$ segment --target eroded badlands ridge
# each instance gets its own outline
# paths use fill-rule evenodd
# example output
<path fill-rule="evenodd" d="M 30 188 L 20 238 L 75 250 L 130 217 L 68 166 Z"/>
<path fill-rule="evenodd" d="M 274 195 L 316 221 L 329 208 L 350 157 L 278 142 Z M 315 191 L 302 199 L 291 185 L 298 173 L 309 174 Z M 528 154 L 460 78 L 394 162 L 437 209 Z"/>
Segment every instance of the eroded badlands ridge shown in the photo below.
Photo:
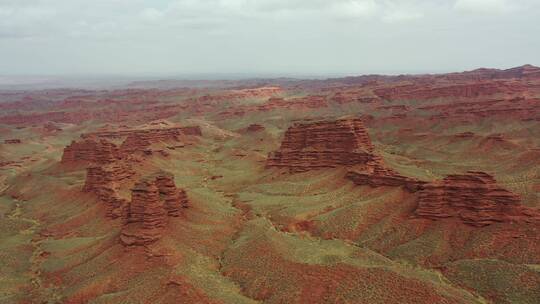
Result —
<path fill-rule="evenodd" d="M 88 164 L 92 163 L 103 164 L 108 164 L 116 161 L 122 159 L 122 154 L 118 147 L 115 144 L 103 139 L 99 140 L 87 139 L 79 141 L 72 141 L 72 143 L 64 149 L 61 162 L 64 164 L 81 163 Z"/>
<path fill-rule="evenodd" d="M 164 172 L 160 172 L 154 175 L 146 177 L 137 182 L 132 190 L 131 199 L 127 209 L 126 220 L 126 224 L 123 226 L 120 239 L 122 243 L 127 246 L 138 245 L 148 245 L 160 239 L 163 231 L 168 223 L 168 217 L 179 217 L 182 213 L 182 208 L 187 208 L 189 204 L 187 196 L 184 190 L 176 188 L 172 174 Z"/>
<path fill-rule="evenodd" d="M 223 87 L 87 90 L 43 90 L 0 92 L 0 278 L 0 298 L 9 303 L 256 303 L 333 303 L 338 301 L 400 303 L 539 303 L 540 225 L 535 211 L 539 206 L 539 174 L 540 68 L 524 67 L 507 71 L 480 70 L 456 74 L 383 77 L 373 76 L 323 80 L 261 80 Z M 334 117 L 361 117 L 373 142 L 359 140 L 353 124 L 333 121 Z M 281 158 L 268 161 L 270 169 L 264 170 L 269 151 L 276 151 L 288 128 L 300 121 L 304 131 L 292 128 Z M 203 139 L 186 134 L 200 134 L 200 128 L 183 127 L 195 121 L 203 127 Z M 59 165 L 60 153 L 74 139 Z M 323 120 L 327 127 L 316 127 Z"/>
<path fill-rule="evenodd" d="M 367 163 L 373 159 L 373 147 L 363 123 L 360 119 L 346 119 L 334 121 L 324 121 L 309 123 L 298 123 L 290 127 L 285 134 L 279 150 L 272 153 L 268 156 L 267 163 L 267 167 L 276 167 L 287 168 L 293 172 L 299 172 L 323 168 L 330 168 L 338 166 L 350 166 Z"/>
<path fill-rule="evenodd" d="M 62 157 L 61 163 L 66 164 L 107 164 L 115 162 L 125 158 L 138 152 L 151 153 L 148 149 L 153 143 L 166 142 L 178 142 L 187 136 L 201 136 L 202 134 L 200 127 L 195 126 L 191 127 L 184 127 L 162 128 L 109 131 L 105 131 L 82 134 L 80 141 L 74 141 L 68 146 L 64 150 Z M 125 139 L 119 147 L 108 140 Z"/>
<path fill-rule="evenodd" d="M 525 221 L 539 217 L 534 211 L 521 206 L 519 196 L 498 186 L 494 178 L 487 173 L 471 171 L 461 175 L 450 175 L 442 180 L 430 183 L 402 175 L 384 164 L 383 159 L 375 153 L 368 134 L 360 119 L 346 119 L 333 121 L 323 121 L 311 123 L 298 123 L 287 129 L 279 150 L 269 154 L 266 167 L 288 168 L 292 172 L 303 172 L 317 169 L 338 167 L 353 168 L 344 176 L 358 185 L 367 185 L 371 187 L 402 187 L 409 192 L 414 193 L 418 196 L 418 206 L 414 213 L 417 217 L 430 219 L 457 218 L 466 224 L 477 227 L 486 226 L 496 222 Z"/>
<path fill-rule="evenodd" d="M 419 217 L 432 219 L 457 218 L 466 224 L 479 227 L 489 225 L 498 222 L 505 222 L 527 220 L 533 220 L 533 211 L 521 206 L 519 196 L 498 186 L 494 178 L 489 173 L 470 171 L 464 174 L 449 175 L 441 181 L 425 184 L 419 193 L 418 206 L 414 213 Z"/>
<path fill-rule="evenodd" d="M 125 217 L 126 212 L 125 211 L 128 201 L 125 199 L 120 197 L 119 193 L 122 183 L 127 181 L 136 173 L 123 163 L 114 163 L 116 164 L 100 165 L 93 165 L 87 168 L 87 174 L 83 191 L 95 194 L 101 202 L 105 204 L 108 217 L 113 219 L 121 217 Z"/>
<path fill-rule="evenodd" d="M 189 204 L 186 192 L 176 187 L 173 175 L 163 171 L 147 176 L 134 183 L 133 179 L 141 175 L 132 168 L 133 162 L 142 162 L 145 158 L 135 158 L 136 153 L 143 152 L 147 155 L 151 154 L 150 146 L 155 143 L 179 143 L 184 136 L 201 135 L 200 127 L 176 127 L 174 128 L 161 128 L 95 132 L 81 135 L 82 140 L 73 142 L 65 148 L 61 162 L 63 164 L 84 164 L 86 168 L 86 179 L 82 191 L 96 195 L 99 201 L 105 205 L 107 217 L 111 219 L 120 219 L 125 223 L 121 235 L 121 242 L 125 245 L 148 245 L 159 239 L 167 221 L 167 217 L 177 217 L 181 216 L 183 208 L 187 208 Z M 119 147 L 106 139 L 121 139 L 125 138 Z M 131 186 L 131 200 L 124 194 Z"/>

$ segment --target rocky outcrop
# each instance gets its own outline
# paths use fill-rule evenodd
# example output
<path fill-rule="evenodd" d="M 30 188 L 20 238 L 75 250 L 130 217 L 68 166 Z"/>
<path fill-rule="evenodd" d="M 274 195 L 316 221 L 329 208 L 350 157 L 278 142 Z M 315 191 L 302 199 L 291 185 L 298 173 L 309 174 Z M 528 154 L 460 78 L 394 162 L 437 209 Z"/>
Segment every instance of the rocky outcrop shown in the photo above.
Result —
<path fill-rule="evenodd" d="M 284 138 L 278 151 L 272 152 L 268 157 L 266 165 L 269 167 L 288 168 L 293 172 L 299 172 L 323 168 L 330 168 L 340 166 L 352 166 L 360 164 L 365 164 L 373 159 L 373 148 L 368 134 L 361 120 L 359 119 L 343 119 L 345 120 L 327 121 L 322 121 L 310 123 L 298 123 L 290 127 L 285 133 Z"/>
<path fill-rule="evenodd" d="M 416 192 L 421 189 L 425 182 L 419 181 L 419 180 L 401 175 L 393 170 L 384 166 L 380 158 L 376 157 L 373 161 L 369 162 L 363 171 L 348 171 L 345 177 L 358 185 L 367 185 L 371 187 L 380 187 L 384 186 L 397 187 L 401 187 L 410 192 Z"/>
<path fill-rule="evenodd" d="M 135 173 L 122 164 L 111 164 L 109 165 L 96 165 L 88 167 L 86 179 L 83 191 L 95 194 L 101 202 L 103 202 L 106 206 L 107 217 L 114 219 L 121 217 L 125 217 L 125 209 L 127 206 L 128 200 L 119 197 L 118 193 L 121 183 L 131 178 Z"/>
<path fill-rule="evenodd" d="M 177 217 L 181 215 L 183 208 L 187 208 L 189 205 L 189 203 L 186 192 L 182 189 L 177 189 L 174 180 L 174 175 L 167 173 L 161 173 L 156 176 L 155 183 L 158 188 L 161 197 L 164 202 L 164 206 L 169 216 Z"/>
<path fill-rule="evenodd" d="M 265 127 L 259 124 L 250 124 L 246 129 L 247 132 L 257 132 L 265 130 Z"/>
<path fill-rule="evenodd" d="M 122 244 L 126 246 L 145 246 L 153 243 L 160 239 L 164 230 L 168 223 L 168 217 L 176 217 L 180 216 L 182 212 L 182 208 L 187 208 L 189 203 L 185 191 L 176 188 L 174 181 L 174 177 L 168 173 L 160 172 L 160 173 L 144 178 L 137 183 L 132 190 L 131 202 L 129 204 L 127 210 L 126 222 L 122 229 L 120 239 Z"/>
<path fill-rule="evenodd" d="M 487 96 L 499 93 L 516 93 L 524 90 L 524 88 L 518 85 L 501 82 L 474 82 L 476 83 L 459 84 L 431 87 L 424 85 L 407 85 L 376 89 L 373 91 L 376 95 L 383 99 L 394 101 L 395 100 L 426 100 L 438 98 L 476 98 L 480 96 Z"/>
<path fill-rule="evenodd" d="M 169 140 L 177 141 L 183 136 L 201 136 L 202 132 L 200 126 L 191 126 L 187 127 L 158 128 L 140 129 L 132 129 L 112 131 L 104 131 L 82 134 L 81 138 L 94 138 L 117 139 L 128 138 L 126 137 L 133 136 L 143 138 L 151 138 L 154 142 L 163 141 L 171 141 Z"/>
<path fill-rule="evenodd" d="M 86 139 L 79 141 L 74 141 L 68 146 L 64 150 L 62 157 L 61 163 L 65 164 L 72 163 L 87 163 L 108 164 L 116 161 L 122 159 L 122 154 L 115 144 L 104 140 L 99 140 Z"/>
<path fill-rule="evenodd" d="M 19 139 L 5 139 L 4 142 L 4 144 L 21 144 L 21 140 Z"/>
<path fill-rule="evenodd" d="M 121 146 L 122 151 L 128 154 L 132 154 L 138 152 L 145 152 L 151 146 L 152 142 L 152 138 L 147 134 L 130 134 L 124 141 Z"/>
<path fill-rule="evenodd" d="M 153 180 L 142 180 L 136 184 L 132 191 L 132 197 L 128 209 L 127 224 L 123 227 L 120 238 L 123 245 L 148 245 L 156 241 L 161 237 L 162 231 L 167 222 L 166 211 L 164 207 L 164 202 L 160 199 L 160 195 L 158 189 Z"/>
<path fill-rule="evenodd" d="M 453 136 L 457 138 L 466 139 L 473 138 L 475 135 L 475 133 L 471 132 L 463 132 L 461 133 L 456 134 Z"/>
<path fill-rule="evenodd" d="M 488 173 L 470 171 L 464 174 L 450 175 L 440 181 L 426 184 L 419 193 L 418 206 L 415 212 L 416 217 L 436 220 L 446 218 L 457 218 L 466 224 L 478 227 L 490 225 L 494 223 L 527 220 L 539 217 L 534 212 L 520 205 L 520 198 L 515 194 L 498 186 L 494 178 Z"/>
<path fill-rule="evenodd" d="M 313 95 L 309 95 L 309 96 L 297 98 L 287 99 L 280 97 L 275 97 L 269 98 L 267 102 L 257 105 L 245 105 L 233 107 L 230 108 L 225 111 L 220 112 L 220 116 L 227 117 L 243 116 L 255 112 L 267 112 L 277 110 L 302 110 L 317 109 L 327 107 L 328 103 L 325 96 Z"/>
<path fill-rule="evenodd" d="M 369 95 L 363 92 L 345 91 L 339 91 L 334 93 L 330 100 L 335 103 L 339 104 L 356 103 L 372 103 L 377 102 L 381 99 L 378 97 L 373 95 Z"/>

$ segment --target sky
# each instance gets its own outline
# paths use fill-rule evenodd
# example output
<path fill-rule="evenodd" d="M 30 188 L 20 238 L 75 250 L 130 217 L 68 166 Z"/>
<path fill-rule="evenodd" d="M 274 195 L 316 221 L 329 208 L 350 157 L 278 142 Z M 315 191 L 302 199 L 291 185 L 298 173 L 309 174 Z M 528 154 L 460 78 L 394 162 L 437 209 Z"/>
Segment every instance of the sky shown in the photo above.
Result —
<path fill-rule="evenodd" d="M 459 71 L 485 67 L 507 68 L 525 64 L 540 65 L 540 0 L 91 0 L 0 0 L 0 75 L 128 75 L 133 76 L 218 75 L 237 74 L 249 76 L 352 75 L 375 73 L 387 74 Z"/>

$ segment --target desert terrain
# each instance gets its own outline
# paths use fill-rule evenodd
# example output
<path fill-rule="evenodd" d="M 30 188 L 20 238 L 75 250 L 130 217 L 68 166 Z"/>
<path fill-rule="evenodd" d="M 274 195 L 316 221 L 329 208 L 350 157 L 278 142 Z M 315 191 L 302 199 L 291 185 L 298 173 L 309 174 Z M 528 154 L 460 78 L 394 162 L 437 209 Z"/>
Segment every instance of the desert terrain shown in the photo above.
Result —
<path fill-rule="evenodd" d="M 142 81 L 114 89 L 13 89 L 0 91 L 0 303 L 456 303 L 540 303 L 540 68 L 529 65 L 503 70 L 484 68 L 471 71 L 442 74 L 386 76 L 376 75 L 323 79 L 262 79 L 228 82 L 195 82 Z"/>

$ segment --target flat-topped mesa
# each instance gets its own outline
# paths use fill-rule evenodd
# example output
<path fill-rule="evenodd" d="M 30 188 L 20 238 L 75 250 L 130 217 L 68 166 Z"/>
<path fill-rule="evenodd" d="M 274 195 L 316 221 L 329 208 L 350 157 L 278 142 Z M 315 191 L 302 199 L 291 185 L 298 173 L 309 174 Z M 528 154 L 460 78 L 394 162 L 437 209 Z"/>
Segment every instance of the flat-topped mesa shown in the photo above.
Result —
<path fill-rule="evenodd" d="M 311 123 L 298 123 L 290 127 L 285 134 L 279 150 L 269 154 L 267 161 L 267 167 L 279 167 L 288 168 L 293 172 L 301 172 L 314 169 L 327 168 L 331 168 L 339 166 L 351 166 L 359 164 L 365 164 L 373 159 L 373 147 L 368 134 L 361 120 L 359 119 L 345 119 L 333 121 L 322 121 Z"/>
<path fill-rule="evenodd" d="M 85 139 L 81 141 L 72 141 L 71 144 L 64 148 L 61 163 L 65 164 L 70 163 L 85 163 L 108 164 L 116 161 L 122 159 L 122 154 L 115 144 L 104 140 L 99 140 Z"/>
<path fill-rule="evenodd" d="M 119 197 L 117 193 L 118 187 L 120 183 L 132 177 L 134 172 L 124 166 L 117 164 L 112 164 L 104 166 L 91 166 L 87 168 L 87 175 L 83 191 L 93 193 L 107 206 L 107 217 L 114 219 L 121 217 L 125 217 L 125 209 L 128 203 L 128 201 Z"/>
<path fill-rule="evenodd" d="M 144 246 L 152 244 L 161 238 L 163 231 L 166 227 L 168 222 L 168 217 L 176 217 L 180 216 L 182 212 L 182 208 L 186 208 L 190 205 L 185 191 L 176 188 L 173 175 L 165 172 L 161 172 L 144 178 L 136 184 L 132 190 L 131 202 L 128 204 L 126 222 L 122 229 L 120 240 L 123 245 L 128 246 Z"/>
<path fill-rule="evenodd" d="M 442 180 L 424 185 L 419 193 L 418 204 L 415 215 L 420 218 L 426 218 L 434 220 L 446 218 L 457 218 L 466 224 L 478 227 L 486 226 L 498 222 L 505 222 L 525 220 L 531 220 L 538 217 L 533 211 L 521 206 L 519 197 L 515 194 L 498 186 L 494 178 L 490 175 L 483 172 L 470 171 L 464 174 L 449 175 Z"/>

